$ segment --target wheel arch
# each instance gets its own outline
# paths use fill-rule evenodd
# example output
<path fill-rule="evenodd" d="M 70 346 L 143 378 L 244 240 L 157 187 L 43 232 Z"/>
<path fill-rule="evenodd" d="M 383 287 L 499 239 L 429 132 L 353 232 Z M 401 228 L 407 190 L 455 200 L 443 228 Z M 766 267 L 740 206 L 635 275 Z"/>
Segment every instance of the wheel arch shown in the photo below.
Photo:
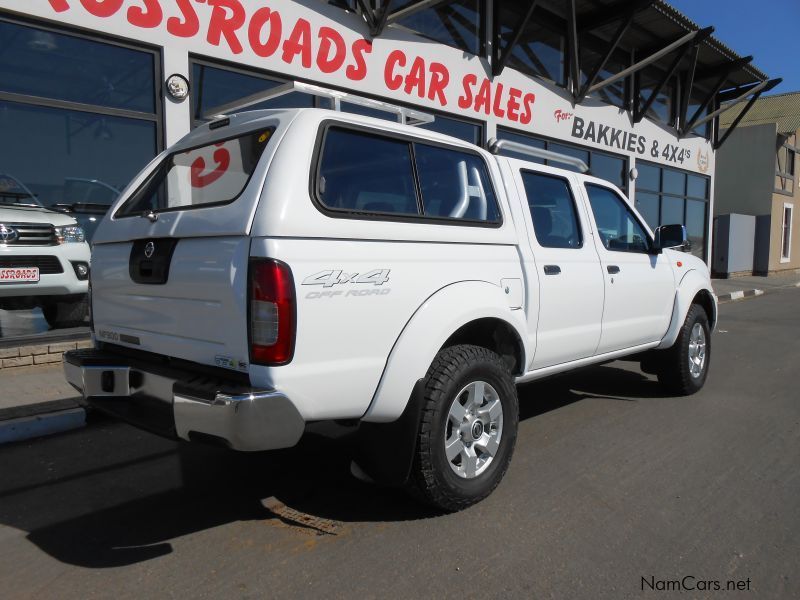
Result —
<path fill-rule="evenodd" d="M 671 321 L 668 329 L 657 349 L 665 349 L 671 347 L 677 339 L 682 325 L 690 308 L 694 304 L 699 304 L 705 311 L 709 319 L 709 326 L 712 333 L 717 323 L 717 301 L 709 282 L 708 277 L 696 270 L 692 270 L 687 272 L 681 280 L 676 293 Z"/>
<path fill-rule="evenodd" d="M 698 304 L 705 310 L 709 323 L 709 327 L 711 331 L 715 330 L 717 318 L 717 307 L 712 293 L 706 289 L 701 289 L 696 293 L 691 302 L 691 304 Z"/>
<path fill-rule="evenodd" d="M 370 405 L 361 420 L 371 422 L 389 422 L 399 418 L 405 409 L 415 383 L 424 377 L 436 354 L 444 347 L 465 343 L 486 347 L 500 354 L 516 375 L 521 373 L 526 363 L 526 327 L 524 311 L 510 309 L 505 295 L 499 285 L 481 281 L 468 281 L 448 285 L 432 295 L 415 311 L 398 337 L 387 360 L 385 368 Z"/>
<path fill-rule="evenodd" d="M 484 347 L 496 353 L 501 357 L 511 373 L 517 376 L 522 374 L 524 370 L 524 364 L 525 347 L 518 331 L 507 321 L 494 317 L 483 317 L 471 321 L 463 325 L 451 335 L 438 350 L 461 344 L 469 344 Z"/>

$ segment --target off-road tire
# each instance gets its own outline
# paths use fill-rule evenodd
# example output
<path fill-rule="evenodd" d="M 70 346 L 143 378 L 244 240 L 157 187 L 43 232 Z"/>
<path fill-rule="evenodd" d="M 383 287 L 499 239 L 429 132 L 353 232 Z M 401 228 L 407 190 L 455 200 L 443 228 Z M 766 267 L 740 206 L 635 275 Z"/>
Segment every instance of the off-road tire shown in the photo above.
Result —
<path fill-rule="evenodd" d="M 711 338 L 708 317 L 704 309 L 699 304 L 693 304 L 690 308 L 674 345 L 659 355 L 656 375 L 660 384 L 674 394 L 684 396 L 694 394 L 702 388 L 707 378 L 711 356 Z M 688 359 L 691 333 L 694 327 L 698 322 L 702 328 L 705 338 L 705 361 L 700 375 L 696 377 L 691 374 Z"/>
<path fill-rule="evenodd" d="M 418 431 L 415 454 L 408 486 L 411 494 L 439 509 L 446 511 L 458 511 L 478 502 L 488 496 L 497 486 L 505 474 L 511 459 L 516 441 L 518 421 L 518 398 L 513 376 L 499 355 L 485 348 L 472 345 L 457 345 L 440 350 L 425 377 L 424 403 Z M 503 427 L 497 452 L 484 471 L 472 479 L 463 479 L 454 473 L 446 457 L 444 446 L 449 409 L 459 392 L 474 381 L 483 381 L 490 384 L 498 394 L 503 411 Z"/>
<path fill-rule="evenodd" d="M 74 300 L 60 300 L 50 301 L 42 306 L 42 312 L 47 322 L 51 328 L 59 328 L 79 326 L 83 324 L 88 314 L 88 296 L 84 295 Z"/>

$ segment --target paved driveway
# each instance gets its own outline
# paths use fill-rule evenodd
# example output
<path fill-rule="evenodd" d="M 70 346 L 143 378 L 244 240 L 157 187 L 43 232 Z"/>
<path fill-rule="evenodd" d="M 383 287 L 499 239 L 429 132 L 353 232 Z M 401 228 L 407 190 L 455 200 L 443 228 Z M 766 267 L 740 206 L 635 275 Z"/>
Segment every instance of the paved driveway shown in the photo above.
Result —
<path fill-rule="evenodd" d="M 319 430 L 296 449 L 259 456 L 235 456 L 209 448 L 183 448 L 114 422 L 98 421 L 81 431 L 0 448 L 0 577 L 3 598 L 314 597 L 592 598 L 669 597 L 676 581 L 696 587 L 682 598 L 729 598 L 731 593 L 702 590 L 705 581 L 746 586 L 735 598 L 800 598 L 800 407 L 798 385 L 800 358 L 800 290 L 788 289 L 756 299 L 724 305 L 709 382 L 702 392 L 690 398 L 670 398 L 632 363 L 617 362 L 522 387 L 520 435 L 513 463 L 504 482 L 488 500 L 459 514 L 437 515 L 396 493 L 357 482 L 348 475 L 347 430 Z"/>

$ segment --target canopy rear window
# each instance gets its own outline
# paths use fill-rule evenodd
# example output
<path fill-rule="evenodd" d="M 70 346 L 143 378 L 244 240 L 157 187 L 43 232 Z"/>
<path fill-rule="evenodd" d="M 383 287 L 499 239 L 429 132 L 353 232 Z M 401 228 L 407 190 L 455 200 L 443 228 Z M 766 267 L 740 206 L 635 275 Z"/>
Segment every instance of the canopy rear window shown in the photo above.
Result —
<path fill-rule="evenodd" d="M 168 211 L 181 210 L 227 204 L 237 199 L 246 187 L 275 129 L 268 128 L 169 155 L 140 188 L 116 213 L 116 217 L 123 217 Z"/>

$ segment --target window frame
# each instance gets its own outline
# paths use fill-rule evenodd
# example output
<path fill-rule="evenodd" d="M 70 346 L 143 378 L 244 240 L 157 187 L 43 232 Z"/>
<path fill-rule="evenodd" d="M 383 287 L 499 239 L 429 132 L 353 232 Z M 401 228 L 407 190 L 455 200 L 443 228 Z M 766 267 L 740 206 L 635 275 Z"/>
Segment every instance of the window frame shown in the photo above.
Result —
<path fill-rule="evenodd" d="M 553 174 L 526 168 L 520 168 L 519 170 L 525 192 L 526 202 L 533 229 L 534 236 L 538 245 L 543 248 L 565 250 L 579 250 L 584 248 L 586 239 L 583 225 L 581 221 L 580 213 L 570 179 L 564 175 Z M 530 204 L 528 200 L 527 190 L 525 189 L 524 174 L 528 174 L 547 177 L 563 181 L 566 185 L 572 204 L 580 241 L 579 246 L 566 248 L 560 247 L 546 246 L 541 243 L 536 232 L 536 226 L 533 217 L 533 212 Z"/>
<path fill-rule="evenodd" d="M 496 229 L 501 228 L 505 221 L 502 205 L 497 194 L 490 168 L 482 154 L 476 149 L 454 145 L 398 132 L 383 130 L 366 125 L 329 118 L 320 122 L 315 140 L 311 166 L 309 170 L 309 194 L 316 209 L 327 217 L 355 220 L 401 222 L 473 227 Z M 332 208 L 325 205 L 319 193 L 319 177 L 326 137 L 332 128 L 344 129 L 367 135 L 392 139 L 407 142 L 410 147 L 414 182 L 420 214 L 416 215 L 406 215 Z M 429 145 L 472 155 L 478 158 L 485 167 L 492 193 L 494 197 L 498 215 L 498 221 L 485 221 L 470 219 L 425 216 L 424 211 L 424 199 L 422 195 L 414 146 L 416 144 Z"/>
<path fill-rule="evenodd" d="M 624 250 L 607 248 L 600 239 L 603 250 L 610 252 L 621 252 L 631 254 L 642 254 L 653 255 L 655 242 L 653 235 L 646 223 L 643 222 L 635 208 L 630 205 L 628 201 L 624 196 L 620 196 L 615 188 L 592 181 L 583 181 L 583 186 L 586 194 L 586 198 L 598 239 L 600 238 L 599 229 L 593 207 L 592 208 L 589 192 L 589 187 L 596 187 L 608 190 L 620 200 L 633 219 L 645 233 L 645 238 L 647 242 L 647 250 L 643 251 L 639 250 Z"/>
<path fill-rule="evenodd" d="M 193 103 L 197 94 L 202 94 L 202 77 L 199 81 L 194 78 L 194 67 L 215 69 L 274 83 L 279 86 L 294 81 L 302 81 L 311 82 L 311 80 L 300 78 L 291 78 L 283 74 L 229 61 L 215 59 L 191 52 L 189 56 L 190 90 L 190 96 L 188 100 Z M 191 117 L 191 128 L 195 129 L 208 123 L 213 119 L 200 119 L 195 111 L 194 106 L 190 105 Z M 326 108 L 321 105 L 319 96 L 311 96 L 314 108 Z"/>
<path fill-rule="evenodd" d="M 794 203 L 784 202 L 783 205 L 783 209 L 781 233 L 781 246 L 780 263 L 787 263 L 791 262 L 792 238 Z M 788 248 L 788 253 L 784 255 L 784 247 Z M 787 221 L 787 211 L 789 216 Z"/>
<path fill-rule="evenodd" d="M 705 206 L 705 214 L 703 226 L 703 245 L 701 258 L 705 260 L 708 253 L 708 228 L 710 215 L 712 178 L 702 173 L 677 168 L 640 159 L 636 162 L 637 168 L 641 165 L 658 170 L 658 189 L 654 190 L 648 187 L 641 187 L 638 183 L 639 179 L 636 180 L 635 189 L 636 195 L 643 193 L 658 196 L 658 226 L 669 223 L 663 223 L 661 218 L 663 201 L 663 197 L 682 199 L 684 203 L 682 224 L 688 228 L 688 221 L 689 201 L 702 201 Z M 663 191 L 664 172 L 672 170 L 685 174 L 684 191 L 683 195 L 678 195 Z M 693 176 L 701 178 L 706 182 L 706 197 L 703 198 L 689 194 L 689 179 Z M 693 245 L 692 253 L 696 250 Z"/>
<path fill-rule="evenodd" d="M 164 77 L 163 72 L 163 52 L 160 46 L 146 43 L 136 44 L 128 43 L 117 37 L 107 36 L 61 24 L 56 24 L 0 13 L 0 21 L 15 25 L 73 37 L 80 39 L 150 54 L 153 59 L 154 91 L 154 112 L 145 112 L 66 100 L 49 97 L 14 93 L 0 90 L 0 100 L 13 103 L 125 118 L 142 121 L 155 123 L 155 156 L 162 152 L 165 146 L 165 137 L 164 132 L 165 96 L 162 91 Z"/>

